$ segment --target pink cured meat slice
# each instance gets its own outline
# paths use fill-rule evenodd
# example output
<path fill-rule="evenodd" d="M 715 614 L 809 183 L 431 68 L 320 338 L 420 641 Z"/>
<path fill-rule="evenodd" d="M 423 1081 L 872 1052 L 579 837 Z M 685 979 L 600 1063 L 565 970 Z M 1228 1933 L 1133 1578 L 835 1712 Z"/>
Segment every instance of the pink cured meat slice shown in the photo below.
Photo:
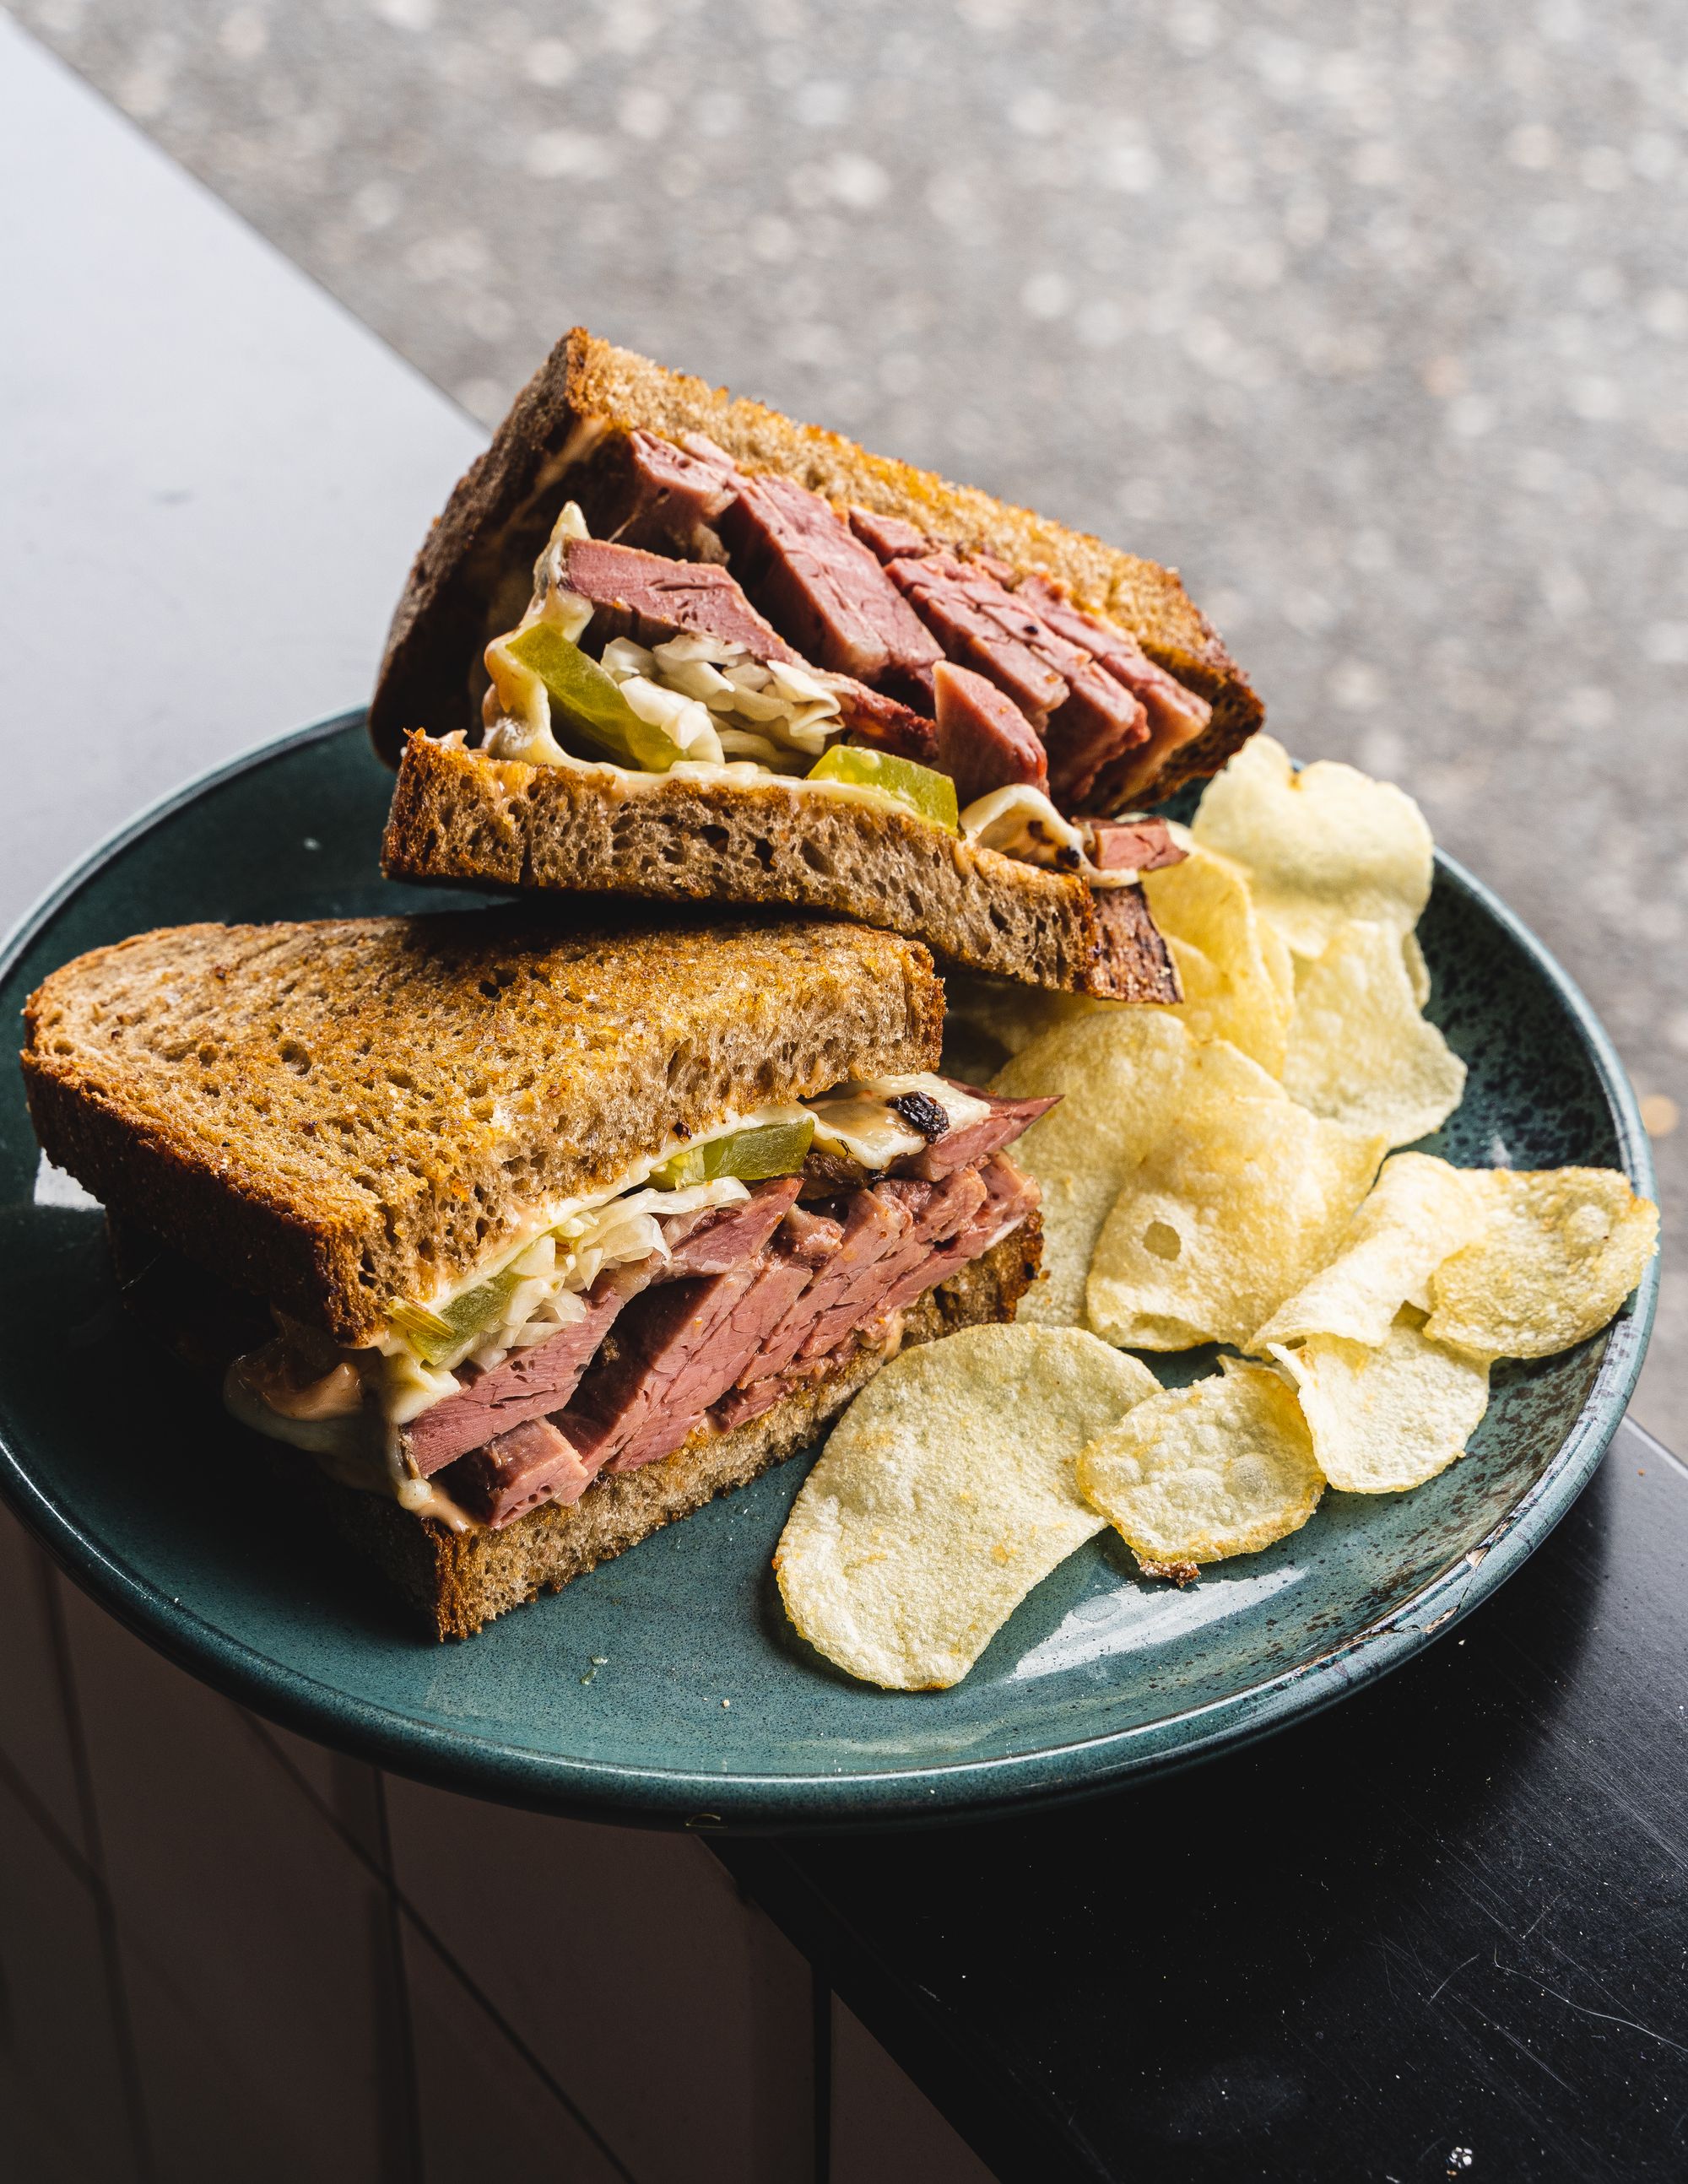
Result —
<path fill-rule="evenodd" d="M 887 578 L 877 558 L 822 497 L 776 473 L 749 475 L 734 471 L 736 497 L 721 516 L 720 532 L 751 594 L 805 655 L 823 666 L 877 687 L 889 680 L 916 680 L 943 657 L 940 647 Z"/>
<path fill-rule="evenodd" d="M 902 555 L 886 564 L 887 574 L 935 633 L 948 657 L 979 672 L 1010 696 L 1041 735 L 1050 714 L 1066 700 L 1068 688 L 1061 675 L 1033 649 L 1042 626 L 1023 609 L 1016 609 L 1012 595 L 984 571 L 971 570 L 947 551 L 935 550 L 922 555 Z"/>
<path fill-rule="evenodd" d="M 579 1417 L 572 1411 L 560 1422 L 589 1462 L 621 1473 L 671 1453 L 707 1410 L 737 1379 L 772 1326 L 809 1281 L 809 1269 L 801 1262 L 770 1256 L 753 1268 L 673 1286 L 654 1295 L 621 1355 L 588 1378 L 579 1396 Z"/>
<path fill-rule="evenodd" d="M 904 1173 L 932 1182 L 961 1167 L 982 1162 L 1014 1142 L 1032 1123 L 1057 1103 L 1060 1095 L 1020 1100 L 973 1091 L 972 1096 L 988 1100 L 993 1111 L 989 1116 L 944 1134 L 906 1162 Z"/>
<path fill-rule="evenodd" d="M 406 1450 L 424 1478 L 524 1421 L 562 1410 L 624 1306 L 650 1284 L 724 1270 L 754 1260 L 796 1199 L 801 1179 L 791 1177 L 758 1186 L 747 1201 L 665 1222 L 671 1256 L 604 1271 L 587 1295 L 585 1317 L 541 1343 L 516 1351 L 488 1373 L 460 1370 L 464 1390 L 423 1412 L 407 1429 Z"/>
<path fill-rule="evenodd" d="M 744 645 L 757 660 L 801 664 L 796 653 L 754 609 L 734 577 L 720 565 L 675 560 L 629 546 L 597 540 L 571 541 L 565 553 L 565 577 L 569 588 L 593 604 L 591 632 L 594 645 L 624 634 L 649 647 L 682 633 L 707 635 Z"/>
<path fill-rule="evenodd" d="M 1016 591 L 1055 632 L 1091 654 L 1101 668 L 1139 700 L 1146 716 L 1145 736 L 1153 738 L 1161 749 L 1171 749 L 1190 740 L 1207 726 L 1212 714 L 1209 704 L 1147 655 L 1130 633 L 1076 606 L 1061 586 L 1047 577 L 1034 575 L 1023 580 Z"/>
<path fill-rule="evenodd" d="M 888 564 L 888 573 L 935 631 L 950 658 L 978 671 L 1003 691 L 1028 716 L 1047 747 L 1050 794 L 1062 808 L 1078 809 L 1101 770 L 1148 733 L 1142 708 L 1132 693 L 1043 616 L 1039 598 L 1002 581 L 1014 572 L 987 555 L 964 561 L 939 550 L 922 557 L 900 556 Z"/>
<path fill-rule="evenodd" d="M 871 1189 L 856 1192 L 850 1201 L 840 1244 L 772 1333 L 757 1364 L 760 1373 L 772 1373 L 803 1357 L 828 1350 L 850 1329 L 855 1312 L 855 1297 L 871 1278 L 870 1268 L 903 1240 L 911 1223 L 906 1207 Z"/>
<path fill-rule="evenodd" d="M 1156 817 L 1130 822 L 1091 822 L 1089 854 L 1094 863 L 1102 871 L 1132 870 L 1142 872 L 1163 868 L 1184 860 L 1189 853 L 1172 837 L 1167 822 Z"/>
<path fill-rule="evenodd" d="M 545 1501 L 567 1504 L 577 1500 L 595 1475 L 595 1469 L 549 1418 L 532 1418 L 459 1460 L 446 1482 L 454 1498 L 497 1529 Z"/>
<path fill-rule="evenodd" d="M 466 1379 L 461 1394 L 447 1397 L 419 1415 L 405 1431 L 405 1447 L 420 1475 L 426 1477 L 524 1421 L 563 1408 L 621 1309 L 650 1278 L 647 1267 L 616 1268 L 600 1276 L 588 1296 L 585 1317 L 540 1344 L 515 1352 L 496 1368 Z"/>
<path fill-rule="evenodd" d="M 852 507 L 847 515 L 852 531 L 875 554 L 882 564 L 905 554 L 922 554 L 933 550 L 933 542 L 914 526 L 901 518 Z"/>
<path fill-rule="evenodd" d="M 937 766 L 955 782 L 958 801 L 963 808 L 989 791 L 1011 783 L 1026 783 L 1041 790 L 1047 787 L 1048 770 L 1045 749 L 1028 720 L 1011 699 L 983 676 L 946 660 L 933 671 L 937 722 Z"/>
<path fill-rule="evenodd" d="M 755 1261 L 795 1203 L 801 1184 L 801 1176 L 794 1175 L 755 1186 L 749 1199 L 722 1207 L 705 1210 L 678 1239 L 670 1236 L 671 1256 L 655 1279 L 663 1281 L 733 1271 Z"/>
<path fill-rule="evenodd" d="M 614 532 L 614 542 L 658 550 L 671 549 L 685 556 L 720 562 L 722 551 L 710 528 L 733 497 L 733 488 L 716 470 L 677 444 L 638 428 L 627 436 L 625 453 L 630 502 Z"/>
<path fill-rule="evenodd" d="M 933 722 L 897 699 L 845 676 L 834 676 L 831 682 L 848 738 L 935 767 L 941 764 L 938 755 L 939 733 Z"/>
<path fill-rule="evenodd" d="M 880 1263 L 888 1284 L 863 1315 L 870 1325 L 910 1305 L 987 1250 L 1024 1219 L 1038 1203 L 1037 1186 L 1006 1159 L 997 1158 L 981 1169 L 956 1176 L 928 1194 L 918 1218 L 919 1247 L 894 1274 Z M 770 1368 L 759 1358 L 738 1386 L 716 1405 L 714 1415 L 721 1425 L 730 1429 L 760 1415 L 790 1390 L 844 1357 L 855 1345 L 857 1329 L 854 1327 L 827 1353 L 781 1369 Z"/>

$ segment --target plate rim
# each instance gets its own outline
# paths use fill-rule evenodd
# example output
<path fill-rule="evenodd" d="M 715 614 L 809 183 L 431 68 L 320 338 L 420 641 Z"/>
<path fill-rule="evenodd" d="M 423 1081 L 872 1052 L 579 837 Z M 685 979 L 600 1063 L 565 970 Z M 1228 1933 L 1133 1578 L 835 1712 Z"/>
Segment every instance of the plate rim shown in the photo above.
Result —
<path fill-rule="evenodd" d="M 534 1752 L 372 1702 L 280 1661 L 214 1625 L 132 1569 L 41 1487 L 0 1431 L 0 1495 L 61 1568 L 136 1635 L 227 1697 L 311 1740 L 435 1786 L 500 1802 L 605 1820 L 739 1833 L 951 1822 L 1089 1797 L 1134 1779 L 1199 1763 L 1317 1713 L 1401 1664 L 1467 1616 L 1526 1561 L 1588 1485 L 1626 1411 L 1642 1365 L 1654 1318 L 1661 1268 L 1654 1256 L 1627 1311 L 1612 1323 L 1596 1373 L 1575 1423 L 1527 1494 L 1480 1540 L 1376 1623 L 1323 1652 L 1233 1693 L 1134 1726 L 1009 1754 L 853 1773 L 703 1773 Z M 44 890 L 0 941 L 0 979 L 11 977 L 25 951 L 65 905 L 132 843 L 220 785 L 364 722 L 359 706 L 263 742 L 187 779 L 115 828 Z M 1496 922 L 1544 977 L 1579 1029 L 1618 1127 L 1619 1161 L 1636 1190 L 1657 1197 L 1653 1162 L 1633 1087 L 1604 1027 L 1567 970 L 1501 899 L 1439 847 L 1435 869 Z"/>

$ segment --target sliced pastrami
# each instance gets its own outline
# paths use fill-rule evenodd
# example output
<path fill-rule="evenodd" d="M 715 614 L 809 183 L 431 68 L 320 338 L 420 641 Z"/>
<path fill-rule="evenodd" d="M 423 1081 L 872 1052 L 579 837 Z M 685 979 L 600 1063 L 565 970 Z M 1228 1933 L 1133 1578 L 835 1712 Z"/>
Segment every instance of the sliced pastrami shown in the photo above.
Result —
<path fill-rule="evenodd" d="M 772 473 L 733 471 L 737 493 L 720 518 L 720 533 L 749 593 L 805 655 L 821 666 L 876 687 L 889 686 L 905 694 L 942 658 L 942 650 L 888 580 L 877 558 L 822 498 L 790 479 Z"/>
<path fill-rule="evenodd" d="M 582 1383 L 574 1407 L 558 1422 L 591 1464 L 618 1472 L 631 1470 L 673 1452 L 707 1410 L 738 1380 L 770 1330 L 809 1282 L 810 1268 L 799 1261 L 766 1255 L 754 1268 L 666 1287 L 651 1294 L 635 1320 L 625 1323 L 616 1357 L 593 1368 Z"/>
<path fill-rule="evenodd" d="M 463 1390 L 423 1411 L 404 1430 L 404 1446 L 417 1471 L 424 1478 L 527 1419 L 560 1410 L 566 1405 L 587 1367 L 624 1306 L 650 1280 L 650 1262 L 604 1270 L 584 1298 L 585 1315 L 541 1343 L 513 1352 L 493 1371 L 459 1368 Z"/>
<path fill-rule="evenodd" d="M 848 512 L 848 521 L 854 533 L 883 564 L 905 554 L 922 554 L 933 550 L 933 542 L 911 523 L 898 517 L 851 506 Z"/>
<path fill-rule="evenodd" d="M 1055 632 L 1089 653 L 1107 674 L 1131 692 L 1145 710 L 1145 731 L 1139 741 L 1151 744 L 1157 755 L 1179 747 L 1203 732 L 1212 717 L 1212 706 L 1146 655 L 1134 637 L 1117 626 L 1076 606 L 1061 586 L 1045 576 L 1026 577 L 1016 591 Z"/>
<path fill-rule="evenodd" d="M 637 428 L 627 434 L 621 450 L 625 501 L 610 535 L 615 542 L 718 563 L 725 554 L 712 527 L 733 497 L 734 488 L 716 468 L 675 443 Z"/>
<path fill-rule="evenodd" d="M 1016 1140 L 1036 1119 L 1057 1104 L 1060 1095 L 1024 1100 L 1014 1100 L 957 1086 L 974 1097 L 988 1100 L 992 1111 L 989 1116 L 950 1131 L 920 1152 L 899 1163 L 899 1173 L 932 1182 L 955 1173 L 957 1169 L 985 1161 Z"/>
<path fill-rule="evenodd" d="M 1002 1157 L 979 1169 L 967 1169 L 931 1187 L 916 1181 L 885 1183 L 876 1188 L 899 1203 L 909 1218 L 900 1243 L 855 1279 L 850 1292 L 859 1313 L 827 1350 L 817 1351 L 806 1342 L 795 1360 L 778 1362 L 777 1351 L 757 1357 L 735 1390 L 716 1404 L 712 1415 L 728 1429 L 758 1416 L 788 1394 L 845 1362 L 861 1339 L 877 1340 L 899 1312 L 989 1249 L 1036 1206 L 1037 1186 Z"/>
<path fill-rule="evenodd" d="M 934 669 L 933 684 L 936 710 L 936 766 L 955 782 L 958 801 L 963 808 L 989 791 L 1011 783 L 1026 783 L 1043 791 L 1049 779 L 1045 749 L 1028 720 L 1010 698 L 980 674 L 946 660 Z"/>
<path fill-rule="evenodd" d="M 798 655 L 754 609 L 733 575 L 720 565 L 674 560 L 627 545 L 592 539 L 569 541 L 563 557 L 565 585 L 593 604 L 591 633 L 595 646 L 620 635 L 651 647 L 683 632 L 708 636 L 744 646 L 755 659 L 802 665 Z"/>
<path fill-rule="evenodd" d="M 596 1476 L 596 1467 L 588 1463 L 576 1447 L 549 1418 L 532 1418 L 456 1461 L 442 1481 L 454 1499 L 493 1529 L 499 1529 L 543 1502 L 572 1503 Z"/>
<path fill-rule="evenodd" d="M 950 659 L 976 670 L 999 688 L 1026 714 L 1046 745 L 1050 794 L 1062 809 L 1079 809 L 1100 772 L 1147 734 L 1143 711 L 1132 694 L 1045 619 L 1038 605 L 1003 580 L 1015 572 L 988 555 L 961 561 L 939 550 L 922 557 L 900 557 L 888 564 L 888 573 L 938 635 Z"/>
<path fill-rule="evenodd" d="M 937 637 L 946 656 L 983 674 L 1012 699 L 1039 733 L 1068 694 L 1062 677 L 1032 649 L 1042 626 L 1022 609 L 1016 609 L 1011 594 L 985 572 L 971 569 L 945 550 L 934 549 L 924 554 L 900 556 L 885 565 L 887 574 Z"/>
<path fill-rule="evenodd" d="M 909 1306 L 931 1289 L 980 1255 L 1001 1232 L 992 1212 L 992 1203 L 983 1171 L 969 1167 L 946 1179 L 937 1190 L 922 1228 L 922 1247 L 917 1256 L 891 1280 L 875 1308 L 875 1318 L 883 1319 Z M 1031 1204 L 1037 1203 L 1036 1186 L 1031 1186 Z"/>
<path fill-rule="evenodd" d="M 878 1197 L 873 1190 L 860 1190 L 848 1199 L 836 1242 L 812 1271 L 812 1281 L 772 1331 L 755 1362 L 759 1375 L 778 1372 L 798 1357 L 823 1320 L 838 1319 L 838 1325 L 819 1346 L 826 1349 L 843 1335 L 850 1323 L 850 1299 L 866 1269 L 894 1246 L 906 1232 L 909 1219 L 904 1210 Z"/>
<path fill-rule="evenodd" d="M 721 1271 L 754 1262 L 799 1195 L 802 1178 L 794 1176 L 756 1186 L 747 1200 L 661 1221 L 670 1255 L 604 1270 L 583 1299 L 584 1316 L 541 1342 L 515 1351 L 489 1372 L 468 1365 L 457 1371 L 463 1390 L 421 1412 L 405 1433 L 407 1451 L 420 1474 L 425 1477 L 526 1420 L 560 1411 L 568 1404 L 582 1374 L 626 1304 L 651 1284 Z"/>
<path fill-rule="evenodd" d="M 1185 860 L 1189 851 L 1173 838 L 1167 821 L 1156 817 L 1139 820 L 1091 822 L 1089 855 L 1100 871 L 1148 871 L 1163 868 Z"/>
<path fill-rule="evenodd" d="M 802 1178 L 795 1175 L 756 1185 L 747 1199 L 723 1206 L 707 1209 L 688 1223 L 682 1236 L 666 1236 L 671 1256 L 656 1278 L 660 1280 L 721 1273 L 741 1268 L 755 1262 L 797 1200 Z"/>

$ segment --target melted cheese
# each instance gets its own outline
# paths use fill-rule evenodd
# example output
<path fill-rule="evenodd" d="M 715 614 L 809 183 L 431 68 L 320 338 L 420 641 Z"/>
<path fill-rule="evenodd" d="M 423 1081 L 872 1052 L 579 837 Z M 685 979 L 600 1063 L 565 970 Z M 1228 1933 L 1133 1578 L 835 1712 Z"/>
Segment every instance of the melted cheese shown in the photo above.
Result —
<path fill-rule="evenodd" d="M 924 1150 L 928 1140 L 887 1105 L 891 1099 L 915 1093 L 924 1095 L 945 1114 L 950 1130 L 967 1127 L 990 1115 L 989 1103 L 959 1090 L 935 1075 L 925 1072 L 848 1084 L 826 1097 L 807 1103 L 816 1119 L 816 1145 L 877 1172 L 894 1161 Z"/>

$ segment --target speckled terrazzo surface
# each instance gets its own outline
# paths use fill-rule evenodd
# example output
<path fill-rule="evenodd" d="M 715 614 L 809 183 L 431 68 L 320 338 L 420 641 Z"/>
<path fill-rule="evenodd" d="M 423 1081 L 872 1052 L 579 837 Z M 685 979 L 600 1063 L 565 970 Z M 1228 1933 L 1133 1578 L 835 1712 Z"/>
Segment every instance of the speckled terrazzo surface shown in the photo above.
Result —
<path fill-rule="evenodd" d="M 101 0 L 20 0 L 16 14 L 425 371 L 488 420 L 571 320 L 1178 563 L 1265 694 L 1275 728 L 1302 755 L 1346 755 L 1410 787 L 1445 844 L 1511 902 L 1584 983 L 1650 1103 L 1669 1218 L 1688 1205 L 1688 1127 L 1663 1130 L 1688 1095 L 1688 15 L 1661 3 L 1467 9 L 1453 5 L 1013 5 L 613 4 L 473 8 L 467 0 L 389 0 L 338 8 Z M 1668 1440 L 1688 1438 L 1688 1285 L 1669 1279 L 1638 1413 Z"/>

